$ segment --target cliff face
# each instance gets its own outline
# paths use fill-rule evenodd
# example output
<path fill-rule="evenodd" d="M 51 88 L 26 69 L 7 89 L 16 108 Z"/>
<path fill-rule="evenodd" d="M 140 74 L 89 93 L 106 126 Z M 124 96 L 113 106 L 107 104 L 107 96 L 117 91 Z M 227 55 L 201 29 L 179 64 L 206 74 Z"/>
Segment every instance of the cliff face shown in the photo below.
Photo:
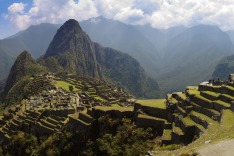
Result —
<path fill-rule="evenodd" d="M 45 65 L 51 70 L 56 72 L 60 69 L 65 72 L 76 74 L 84 76 L 92 76 L 90 77 L 105 79 L 113 83 L 126 89 L 135 96 L 140 97 L 150 97 L 154 98 L 159 96 L 159 89 L 158 85 L 156 81 L 147 77 L 143 69 L 137 61 L 128 55 L 115 50 L 110 48 L 105 48 L 96 43 L 93 43 L 85 32 L 83 32 L 78 22 L 71 19 L 66 22 L 60 28 L 57 32 L 48 49 L 43 59 L 44 59 Z M 50 64 L 48 60 L 53 60 Z"/>
<path fill-rule="evenodd" d="M 57 61 L 59 65 L 63 68 L 63 70 L 70 73 L 74 73 L 86 76 L 89 76 L 99 78 L 101 77 L 96 59 L 94 48 L 94 46 L 92 42 L 86 33 L 82 31 L 80 27 L 78 22 L 74 20 L 68 20 L 65 24 L 61 26 L 54 37 L 54 38 L 50 44 L 44 57 L 45 59 L 49 59 L 50 57 L 54 57 Z"/>

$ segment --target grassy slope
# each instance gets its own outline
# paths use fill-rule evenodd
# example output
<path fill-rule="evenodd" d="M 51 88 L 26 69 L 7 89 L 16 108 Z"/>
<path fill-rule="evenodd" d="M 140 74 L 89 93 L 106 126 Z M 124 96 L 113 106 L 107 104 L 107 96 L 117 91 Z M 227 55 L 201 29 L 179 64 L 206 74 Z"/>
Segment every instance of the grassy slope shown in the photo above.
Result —
<path fill-rule="evenodd" d="M 166 106 L 165 101 L 167 100 L 163 99 L 149 99 L 145 100 L 137 100 L 137 104 L 138 103 L 144 106 L 157 107 L 157 108 L 166 109 Z"/>
<path fill-rule="evenodd" d="M 57 87 L 61 87 L 63 89 L 67 91 L 70 91 L 69 88 L 70 85 L 73 86 L 74 90 L 75 91 L 79 90 L 73 85 L 67 82 L 63 81 L 56 81 L 56 85 Z"/>
<path fill-rule="evenodd" d="M 164 155 L 162 156 L 169 155 L 167 156 L 173 155 L 177 155 L 186 154 L 197 151 L 199 149 L 207 145 L 214 143 L 216 143 L 223 140 L 233 139 L 234 137 L 234 132 L 233 134 L 234 128 L 234 112 L 232 112 L 232 111 L 228 109 L 223 111 L 223 116 L 220 124 L 216 122 L 215 122 L 209 126 L 209 128 L 202 134 L 200 138 L 195 141 L 187 146 L 185 146 L 178 150 L 174 151 L 163 151 L 156 154 L 159 155 Z M 207 141 L 211 141 L 210 142 L 209 144 L 204 143 Z"/>

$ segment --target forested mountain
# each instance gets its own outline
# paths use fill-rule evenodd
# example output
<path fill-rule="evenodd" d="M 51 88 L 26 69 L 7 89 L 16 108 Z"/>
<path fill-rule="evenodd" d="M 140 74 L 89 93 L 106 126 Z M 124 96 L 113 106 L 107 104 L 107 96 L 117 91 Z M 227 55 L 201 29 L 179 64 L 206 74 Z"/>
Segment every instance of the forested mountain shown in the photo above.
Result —
<path fill-rule="evenodd" d="M 157 72 L 160 68 L 160 59 L 159 53 L 157 49 L 157 46 L 153 43 L 141 32 L 137 29 L 137 27 L 125 24 L 118 21 L 111 20 L 100 17 L 96 18 L 85 21 L 80 22 L 82 28 L 90 37 L 94 42 L 98 42 L 100 44 L 104 46 L 113 48 L 119 50 L 128 54 L 139 61 L 143 67 L 150 75 L 155 76 L 157 75 Z"/>
<path fill-rule="evenodd" d="M 230 55 L 232 56 L 228 56 L 220 60 L 220 61 L 215 68 L 215 69 L 212 75 L 213 78 L 216 79 L 218 78 L 222 80 L 225 80 L 229 77 L 227 77 L 230 73 L 234 73 L 234 55 Z"/>
<path fill-rule="evenodd" d="M 28 84 L 28 79 L 26 79 L 24 78 L 28 76 L 30 77 L 34 75 L 40 74 L 45 71 L 45 68 L 42 67 L 34 61 L 30 54 L 26 51 L 24 51 L 18 56 L 10 71 L 9 75 L 7 79 L 3 94 L 6 101 L 11 102 L 15 101 L 15 97 L 21 98 L 22 98 L 23 95 L 25 90 L 24 89 Z M 10 97 L 13 96 L 15 96 L 14 97 Z"/>
<path fill-rule="evenodd" d="M 232 43 L 230 39 L 227 34 L 222 31 L 216 26 L 199 25 L 186 30 L 179 34 L 170 40 L 168 46 L 165 48 L 163 61 L 162 64 L 162 68 L 159 79 L 160 80 L 160 84 L 165 90 L 169 91 L 174 91 L 179 90 L 188 85 L 194 85 L 207 79 L 211 78 L 212 73 L 216 65 L 220 59 L 233 53 L 234 48 Z"/>
<path fill-rule="evenodd" d="M 74 20 L 68 20 L 65 24 L 60 27 L 46 52 L 44 56 L 44 65 L 47 65 L 49 69 L 54 71 L 59 72 L 54 69 L 51 69 L 51 64 L 56 64 L 60 67 L 54 67 L 57 69 L 62 69 L 62 71 L 75 74 L 86 76 L 90 76 L 96 78 L 104 79 L 127 89 L 131 93 L 138 97 L 146 97 L 151 98 L 158 97 L 160 93 L 158 84 L 154 79 L 148 78 L 144 70 L 137 61 L 128 55 L 115 50 L 111 48 L 105 48 L 101 46 L 97 43 L 93 43 L 85 32 L 83 32 L 78 22 Z M 53 60 L 52 63 L 46 63 L 49 60 Z"/>

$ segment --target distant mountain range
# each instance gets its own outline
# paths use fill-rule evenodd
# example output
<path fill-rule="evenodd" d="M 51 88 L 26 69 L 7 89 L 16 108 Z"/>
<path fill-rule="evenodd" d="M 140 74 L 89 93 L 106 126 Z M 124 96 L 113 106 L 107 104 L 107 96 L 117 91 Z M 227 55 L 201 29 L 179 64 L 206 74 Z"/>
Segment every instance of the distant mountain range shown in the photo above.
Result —
<path fill-rule="evenodd" d="M 80 22 L 81 27 L 90 37 L 92 41 L 99 43 L 104 46 L 113 48 L 128 54 L 139 61 L 147 73 L 157 79 L 161 88 L 166 92 L 178 91 L 189 85 L 195 85 L 200 82 L 211 78 L 215 67 L 221 59 L 230 55 L 234 54 L 233 47 L 234 36 L 232 31 L 224 32 L 215 26 L 204 25 L 200 25 L 189 28 L 181 26 L 171 28 L 166 30 L 156 29 L 147 25 L 143 26 L 134 26 L 121 23 L 121 22 L 100 17 Z M 0 78 L 5 78 L 10 70 L 12 64 L 16 57 L 21 51 L 26 50 L 32 52 L 32 56 L 35 58 L 44 54 L 60 25 L 46 24 L 42 24 L 37 26 L 32 26 L 28 29 L 6 39 L 0 41 L 0 56 L 1 61 L 0 72 Z"/>
<path fill-rule="evenodd" d="M 11 68 L 16 58 L 21 52 L 26 50 L 31 52 L 33 58 L 37 58 L 43 54 L 44 54 L 49 45 L 53 38 L 56 32 L 59 27 L 59 25 L 49 24 L 39 24 L 41 25 L 34 26 L 30 26 L 27 30 L 23 31 L 20 32 L 14 35 L 2 40 L 0 40 L 0 79 L 6 78 L 8 75 Z"/>

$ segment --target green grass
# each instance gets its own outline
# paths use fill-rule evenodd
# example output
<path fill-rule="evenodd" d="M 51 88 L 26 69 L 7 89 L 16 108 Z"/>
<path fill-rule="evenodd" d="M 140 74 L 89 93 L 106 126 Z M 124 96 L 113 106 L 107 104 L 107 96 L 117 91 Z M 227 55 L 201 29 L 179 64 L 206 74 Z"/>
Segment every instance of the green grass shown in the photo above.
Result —
<path fill-rule="evenodd" d="M 200 118 L 201 119 L 202 119 L 210 123 L 216 123 L 214 122 L 218 123 L 219 122 L 215 121 L 209 117 L 203 114 L 199 113 L 195 111 L 192 111 L 191 114 Z"/>
<path fill-rule="evenodd" d="M 67 82 L 63 81 L 56 81 L 56 85 L 57 87 L 61 87 L 63 89 L 67 91 L 70 91 L 69 88 L 70 85 L 73 86 L 74 90 L 73 88 L 73 91 L 77 91 L 78 89 L 73 85 Z"/>
<path fill-rule="evenodd" d="M 105 106 L 96 106 L 93 108 L 105 111 L 115 110 L 124 111 L 122 112 L 127 111 L 133 111 L 134 108 L 132 107 L 113 107 L 109 106 L 111 107 Z"/>
<path fill-rule="evenodd" d="M 186 126 L 191 126 L 195 125 L 195 122 L 189 117 L 184 117 L 186 118 L 182 118 L 182 120 Z"/>
<path fill-rule="evenodd" d="M 234 87 L 230 86 L 222 86 L 227 88 L 234 91 Z"/>
<path fill-rule="evenodd" d="M 184 93 L 181 93 L 177 95 L 181 98 L 181 99 L 186 100 L 187 97 L 186 96 Z"/>
<path fill-rule="evenodd" d="M 157 108 L 166 109 L 166 106 L 165 101 L 167 100 L 163 99 L 151 99 L 147 100 L 137 100 L 137 103 L 141 104 L 143 106 L 156 107 Z"/>
<path fill-rule="evenodd" d="M 187 93 L 190 95 L 199 95 L 201 93 L 197 90 L 187 90 Z"/>
<path fill-rule="evenodd" d="M 111 104 L 112 107 L 120 107 L 120 105 L 118 104 Z"/>
<path fill-rule="evenodd" d="M 204 93 L 210 95 L 214 97 L 219 97 L 219 94 L 215 92 L 208 91 L 204 91 Z"/>
<path fill-rule="evenodd" d="M 231 105 L 228 103 L 224 102 L 220 100 L 216 100 L 218 101 L 213 101 L 215 102 L 226 107 L 230 107 Z"/>
<path fill-rule="evenodd" d="M 184 153 L 190 151 L 196 151 L 196 150 L 210 144 L 205 144 L 205 141 L 211 140 L 211 143 L 215 143 L 219 141 L 230 139 L 233 139 L 234 137 L 234 132 L 233 134 L 234 128 L 234 114 L 231 110 L 227 109 L 228 110 L 223 110 L 223 114 L 222 118 L 221 123 L 216 122 L 210 125 L 207 131 L 203 134 L 202 134 L 200 138 L 199 138 L 194 142 L 183 148 L 182 149 L 175 152 L 174 153 L 175 155 L 179 155 L 182 153 Z"/>
<path fill-rule="evenodd" d="M 224 96 L 233 100 L 234 100 L 234 97 L 227 94 L 222 94 L 222 96 Z"/>
<path fill-rule="evenodd" d="M 170 129 L 164 129 L 163 138 L 165 140 L 171 140 L 171 136 L 172 130 Z"/>
<path fill-rule="evenodd" d="M 212 102 L 212 101 L 200 95 L 196 95 L 196 97 L 203 100 L 207 102 Z"/>
<path fill-rule="evenodd" d="M 94 95 L 93 97 L 98 100 L 100 100 L 104 102 L 107 102 L 107 100 L 97 95 Z"/>
<path fill-rule="evenodd" d="M 158 121 L 162 121 L 166 122 L 166 120 L 164 119 L 158 118 L 151 116 L 143 114 L 139 114 L 137 118 L 151 119 L 158 120 Z"/>
<path fill-rule="evenodd" d="M 184 135 L 184 134 L 181 128 L 176 126 L 173 126 L 173 132 L 174 132 L 179 135 Z"/>

